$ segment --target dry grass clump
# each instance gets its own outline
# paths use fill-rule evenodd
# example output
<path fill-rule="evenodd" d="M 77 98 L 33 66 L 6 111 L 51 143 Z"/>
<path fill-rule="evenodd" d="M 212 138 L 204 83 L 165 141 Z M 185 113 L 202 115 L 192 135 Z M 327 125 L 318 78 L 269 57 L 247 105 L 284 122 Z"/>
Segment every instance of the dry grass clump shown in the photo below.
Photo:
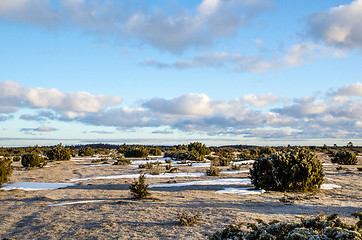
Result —
<path fill-rule="evenodd" d="M 177 216 L 180 222 L 180 225 L 183 226 L 191 226 L 197 223 L 197 222 L 199 218 L 199 213 L 197 213 L 197 214 L 193 216 L 189 216 L 185 213 L 178 213 Z"/>

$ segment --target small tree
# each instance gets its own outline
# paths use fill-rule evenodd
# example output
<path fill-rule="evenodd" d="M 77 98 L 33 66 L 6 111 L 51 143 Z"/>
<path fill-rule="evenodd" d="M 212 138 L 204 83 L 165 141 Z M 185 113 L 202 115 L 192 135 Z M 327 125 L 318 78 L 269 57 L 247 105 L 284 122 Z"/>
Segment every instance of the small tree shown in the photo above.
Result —
<path fill-rule="evenodd" d="M 10 158 L 0 158 L 0 185 L 1 185 L 6 182 L 11 175 L 13 171 L 13 167 Z"/>
<path fill-rule="evenodd" d="M 146 178 L 144 174 L 140 174 L 140 175 L 137 182 L 136 178 L 132 184 L 131 183 L 130 190 L 132 195 L 137 199 L 142 199 L 147 198 L 150 194 L 149 190 L 148 192 L 148 187 L 149 185 L 145 183 L 145 180 Z"/>
<path fill-rule="evenodd" d="M 46 163 L 44 157 L 42 157 L 35 151 L 30 152 L 32 153 L 24 154 L 22 155 L 21 162 L 24 167 L 42 167 L 46 165 Z"/>
<path fill-rule="evenodd" d="M 353 165 L 357 164 L 358 161 L 355 153 L 350 151 L 349 151 L 344 150 L 337 152 L 332 159 L 331 158 L 332 163 L 336 163 L 344 165 Z"/>

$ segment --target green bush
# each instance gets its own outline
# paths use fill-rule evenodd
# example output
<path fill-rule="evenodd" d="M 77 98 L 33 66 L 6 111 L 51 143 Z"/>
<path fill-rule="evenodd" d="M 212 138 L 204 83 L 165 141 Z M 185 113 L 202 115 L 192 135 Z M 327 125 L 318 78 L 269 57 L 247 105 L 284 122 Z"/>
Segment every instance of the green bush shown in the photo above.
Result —
<path fill-rule="evenodd" d="M 320 187 L 323 182 L 324 176 L 322 165 L 315 155 L 311 153 L 309 149 L 298 149 L 293 151 L 289 151 L 285 153 L 281 153 L 273 154 L 268 157 L 256 160 L 253 165 L 253 167 L 250 171 L 250 176 L 252 184 L 259 189 L 283 191 L 312 191 Z"/>
<path fill-rule="evenodd" d="M 135 147 L 130 147 L 125 150 L 124 152 L 124 156 L 128 158 L 133 158 L 131 157 L 138 158 L 144 158 L 148 156 L 149 155 L 149 151 L 146 147 L 142 146 L 133 146 Z"/>
<path fill-rule="evenodd" d="M 253 240 L 265 239 L 266 240 L 304 240 L 311 239 L 318 240 L 316 239 L 325 240 L 345 240 L 349 239 L 360 240 L 362 239 L 361 224 L 361 218 L 362 214 L 358 212 L 352 215 L 360 219 L 355 225 L 348 225 L 338 218 L 337 214 L 333 214 L 328 216 L 324 215 L 320 215 L 311 219 L 307 219 L 301 218 L 301 223 L 285 223 L 277 221 L 276 220 L 266 224 L 263 220 L 257 220 L 258 224 L 250 223 L 246 225 L 248 230 L 243 229 L 243 224 L 235 225 L 231 225 L 223 230 L 216 232 L 208 237 L 211 240 L 238 239 Z"/>
<path fill-rule="evenodd" d="M 331 158 L 332 163 L 336 163 L 344 165 L 353 165 L 357 164 L 358 161 L 355 153 L 350 151 L 349 151 L 344 150 L 337 152 L 332 159 Z"/>
<path fill-rule="evenodd" d="M 145 183 L 145 180 L 146 178 L 144 174 L 140 174 L 138 181 L 135 179 L 133 183 L 131 184 L 130 189 L 132 195 L 137 199 L 142 199 L 147 198 L 150 194 L 149 190 L 148 192 L 148 187 L 149 185 Z"/>
<path fill-rule="evenodd" d="M 193 216 L 189 216 L 185 213 L 184 213 L 179 214 L 178 212 L 177 216 L 180 222 L 180 225 L 183 226 L 190 226 L 196 224 L 199 217 L 199 213 L 197 213 L 197 214 Z"/>
<path fill-rule="evenodd" d="M 13 159 L 14 162 L 19 162 L 21 159 L 21 157 L 19 156 L 14 156 Z"/>
<path fill-rule="evenodd" d="M 79 149 L 79 153 L 77 154 L 80 156 L 84 156 L 82 157 L 87 156 L 93 156 L 94 154 L 94 150 L 90 147 L 83 147 Z"/>
<path fill-rule="evenodd" d="M 40 154 L 35 151 L 30 152 L 32 153 L 23 154 L 21 158 L 21 164 L 25 167 L 31 167 L 29 168 L 36 167 L 43 167 L 47 164 L 44 157 L 40 156 Z"/>
<path fill-rule="evenodd" d="M 59 161 L 70 160 L 71 156 L 71 152 L 69 148 L 65 148 L 60 144 L 54 147 L 50 150 L 46 152 L 48 159 L 53 160 Z"/>
<path fill-rule="evenodd" d="M 6 158 L 0 158 L 0 185 L 1 185 L 6 182 L 11 175 L 13 171 L 13 167 L 11 161 L 11 160 L 12 159 L 4 157 Z"/>
<path fill-rule="evenodd" d="M 218 176 L 220 175 L 220 171 L 217 167 L 213 166 L 209 166 L 211 167 L 206 171 L 206 175 L 209 176 Z"/>
<path fill-rule="evenodd" d="M 158 148 L 150 148 L 149 151 L 149 155 L 154 156 L 161 156 L 162 155 L 162 151 Z"/>

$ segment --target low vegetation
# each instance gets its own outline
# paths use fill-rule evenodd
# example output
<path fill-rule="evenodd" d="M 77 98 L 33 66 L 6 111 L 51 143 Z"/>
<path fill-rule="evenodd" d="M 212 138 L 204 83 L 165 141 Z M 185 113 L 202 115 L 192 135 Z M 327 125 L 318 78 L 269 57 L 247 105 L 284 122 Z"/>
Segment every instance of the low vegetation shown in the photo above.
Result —
<path fill-rule="evenodd" d="M 41 168 L 43 167 L 48 163 L 44 160 L 46 159 L 37 152 L 35 151 L 30 152 L 32 153 L 23 154 L 21 158 L 21 164 L 25 167 L 30 168 L 39 167 Z"/>
<path fill-rule="evenodd" d="M 197 222 L 199 218 L 199 213 L 195 214 L 197 215 L 189 216 L 185 213 L 178 213 L 177 216 L 179 220 L 181 226 L 191 226 L 197 223 Z"/>
<path fill-rule="evenodd" d="M 1 185 L 6 182 L 11 175 L 13 171 L 13 168 L 12 163 L 10 158 L 6 157 L 4 158 L 0 158 L 0 185 Z"/>
<path fill-rule="evenodd" d="M 62 161 L 66 160 L 70 160 L 71 156 L 71 152 L 69 148 L 66 148 L 59 144 L 46 152 L 46 154 L 49 160 Z"/>
<path fill-rule="evenodd" d="M 231 225 L 223 230 L 216 232 L 208 237 L 211 240 L 237 239 L 244 240 L 257 240 L 261 239 L 280 240 L 301 240 L 306 239 L 335 240 L 347 239 L 362 240 L 362 233 L 361 229 L 362 225 L 362 213 L 356 212 L 353 216 L 358 217 L 359 221 L 353 225 L 349 225 L 345 223 L 339 218 L 337 214 L 327 215 L 318 215 L 317 217 L 309 219 L 300 218 L 301 223 L 285 223 L 277 221 L 274 221 L 267 223 L 261 220 L 257 220 L 257 224 L 253 223 L 246 223 L 246 230 L 243 223 L 236 225 Z"/>
<path fill-rule="evenodd" d="M 140 175 L 137 181 L 136 178 L 133 183 L 132 183 L 130 187 L 130 191 L 134 198 L 137 199 L 143 199 L 147 198 L 150 194 L 148 187 L 149 185 L 145 183 L 146 178 L 144 174 L 140 174 Z"/>
<path fill-rule="evenodd" d="M 272 154 L 268 157 L 256 160 L 253 165 L 253 167 L 250 171 L 250 176 L 252 184 L 259 189 L 282 191 L 312 191 L 318 189 L 323 182 L 324 178 L 323 168 L 322 165 L 315 154 L 311 153 L 309 149 L 305 148 L 281 153 Z"/>
<path fill-rule="evenodd" d="M 331 163 L 335 163 L 343 165 L 353 165 L 357 164 L 358 161 L 355 153 L 347 150 L 341 150 L 343 151 L 338 151 L 334 156 L 331 161 L 333 162 Z"/>

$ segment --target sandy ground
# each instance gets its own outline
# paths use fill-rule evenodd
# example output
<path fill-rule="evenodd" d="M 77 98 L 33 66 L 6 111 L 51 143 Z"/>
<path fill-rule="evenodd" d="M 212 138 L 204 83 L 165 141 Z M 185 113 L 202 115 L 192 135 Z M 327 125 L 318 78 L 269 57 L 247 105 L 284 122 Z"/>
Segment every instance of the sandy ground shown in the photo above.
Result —
<path fill-rule="evenodd" d="M 276 219 L 286 221 L 299 221 L 296 216 L 308 217 L 321 213 L 328 214 L 337 213 L 346 221 L 351 223 L 356 221 L 350 215 L 356 211 L 362 211 L 362 172 L 356 169 L 362 166 L 361 161 L 356 166 L 345 166 L 348 170 L 337 171 L 334 165 L 324 165 L 326 176 L 325 183 L 331 183 L 343 186 L 338 189 L 317 191 L 315 199 L 297 201 L 293 203 L 286 203 L 278 201 L 283 197 L 283 193 L 277 192 L 266 192 L 260 195 L 246 195 L 218 194 L 214 191 L 230 187 L 246 187 L 244 186 L 199 186 L 156 188 L 150 189 L 152 195 L 150 199 L 144 200 L 133 200 L 129 190 L 129 186 L 133 179 L 117 179 L 85 180 L 78 182 L 73 186 L 62 189 L 31 191 L 16 190 L 8 191 L 0 191 L 0 238 L 27 239 L 207 239 L 207 235 L 234 223 L 249 222 L 259 218 L 268 221 Z M 126 166 L 115 166 L 111 165 L 91 166 L 90 160 L 79 161 L 53 162 L 49 163 L 47 168 L 28 170 L 15 170 L 9 183 L 25 182 L 72 183 L 71 179 L 124 174 L 139 173 L 141 169 L 130 169 Z M 190 215 L 200 214 L 199 224 L 187 227 L 180 226 L 177 217 L 177 213 L 186 213 Z M 226 178 L 235 178 L 248 177 L 247 172 L 234 175 L 225 175 L 218 177 L 174 178 L 178 183 L 193 181 Z M 207 168 L 179 167 L 179 172 L 205 172 Z M 171 179 L 157 178 L 148 178 L 147 184 L 165 184 Z M 90 200 L 102 200 L 68 205 L 48 205 Z M 289 193 L 289 195 L 306 196 L 301 193 Z M 322 162 L 330 163 L 329 159 L 321 157 Z M 243 166 L 241 170 L 246 170 L 251 166 Z"/>

